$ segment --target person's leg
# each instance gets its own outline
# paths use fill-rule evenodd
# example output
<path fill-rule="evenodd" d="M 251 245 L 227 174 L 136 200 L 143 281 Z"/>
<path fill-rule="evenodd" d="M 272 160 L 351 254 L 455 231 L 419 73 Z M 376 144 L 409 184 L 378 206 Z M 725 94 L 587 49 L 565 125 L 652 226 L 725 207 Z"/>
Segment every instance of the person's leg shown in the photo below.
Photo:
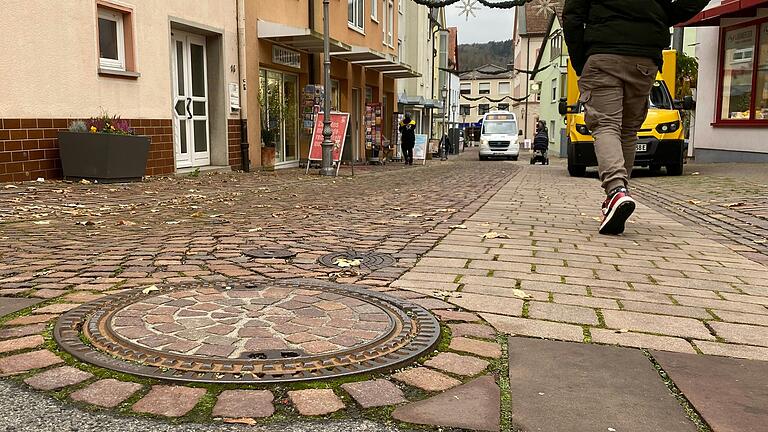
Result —
<path fill-rule="evenodd" d="M 621 138 L 625 161 L 625 165 L 628 175 L 631 175 L 636 153 L 637 134 L 645 121 L 649 106 L 649 96 L 656 79 L 658 67 L 652 60 L 640 58 L 627 58 L 625 66 L 626 73 L 624 84 L 624 102 Z"/>
<path fill-rule="evenodd" d="M 623 99 L 624 85 L 620 76 L 615 69 L 616 58 L 621 57 L 612 55 L 594 55 L 589 58 L 578 84 L 581 93 L 580 100 L 584 105 L 586 126 L 590 129 L 595 140 L 595 151 L 598 163 L 598 170 L 603 187 L 607 193 L 618 187 L 626 186 L 628 174 L 625 167 L 625 163 L 621 140 L 621 123 L 623 115 Z"/>

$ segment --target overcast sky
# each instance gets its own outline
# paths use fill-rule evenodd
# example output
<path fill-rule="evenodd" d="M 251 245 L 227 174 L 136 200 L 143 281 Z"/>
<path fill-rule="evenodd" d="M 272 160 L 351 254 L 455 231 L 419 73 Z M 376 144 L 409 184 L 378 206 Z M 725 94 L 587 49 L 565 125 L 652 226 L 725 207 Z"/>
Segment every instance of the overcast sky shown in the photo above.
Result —
<path fill-rule="evenodd" d="M 454 27 L 458 27 L 458 34 L 459 44 L 480 43 L 491 41 L 497 41 L 508 40 L 512 38 L 514 19 L 514 10 L 504 9 L 492 9 L 482 6 L 479 2 L 475 5 L 480 8 L 476 12 L 477 18 L 470 16 L 468 22 L 465 16 L 459 16 L 460 8 L 464 1 L 460 1 L 452 5 L 446 6 L 446 18 L 448 26 Z"/>

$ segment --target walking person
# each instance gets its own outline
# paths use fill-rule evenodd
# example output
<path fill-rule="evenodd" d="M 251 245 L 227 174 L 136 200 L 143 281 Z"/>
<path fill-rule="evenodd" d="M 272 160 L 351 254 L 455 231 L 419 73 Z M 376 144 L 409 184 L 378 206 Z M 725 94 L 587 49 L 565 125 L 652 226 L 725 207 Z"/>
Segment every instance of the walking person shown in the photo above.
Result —
<path fill-rule="evenodd" d="M 415 134 L 416 122 L 410 118 L 410 114 L 406 113 L 402 122 L 400 123 L 399 130 L 401 134 L 401 147 L 403 151 L 404 159 L 406 165 L 413 165 L 413 151 L 415 144 Z"/>
<path fill-rule="evenodd" d="M 626 222 L 637 207 L 629 192 L 629 182 L 635 158 L 637 134 L 647 116 L 650 93 L 663 62 L 662 51 L 670 46 L 670 27 L 692 18 L 708 4 L 710 0 L 566 0 L 563 11 L 563 27 L 572 65 L 579 78 L 580 102 L 584 106 L 586 124 L 594 136 L 599 175 L 607 197 L 602 207 L 603 220 L 600 227 L 600 234 L 618 235 L 624 232 Z"/>

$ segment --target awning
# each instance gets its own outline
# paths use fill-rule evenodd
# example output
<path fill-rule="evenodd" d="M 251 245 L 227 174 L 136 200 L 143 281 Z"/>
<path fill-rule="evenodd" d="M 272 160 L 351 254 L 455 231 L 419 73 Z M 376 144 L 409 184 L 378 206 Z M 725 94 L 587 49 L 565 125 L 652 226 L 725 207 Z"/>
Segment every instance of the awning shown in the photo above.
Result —
<path fill-rule="evenodd" d="M 262 20 L 258 20 L 258 39 L 265 39 L 277 44 L 282 45 L 301 51 L 312 53 L 323 53 L 323 34 L 315 31 L 308 28 L 294 27 L 282 24 Z M 351 46 L 336 40 L 330 38 L 330 49 L 331 53 L 340 52 L 348 52 L 352 50 Z"/>
<path fill-rule="evenodd" d="M 752 18 L 757 17 L 757 9 L 760 7 L 768 7 L 768 0 L 735 0 L 704 10 L 692 19 L 685 23 L 678 25 L 678 27 L 693 27 L 720 26 L 721 19 L 732 18 Z"/>
<path fill-rule="evenodd" d="M 404 105 L 415 106 L 424 104 L 425 100 L 422 96 L 408 96 L 403 94 L 398 97 L 398 104 Z"/>
<path fill-rule="evenodd" d="M 414 78 L 422 76 L 421 74 L 413 70 L 410 66 L 403 64 L 399 64 L 399 68 L 388 70 L 383 72 L 385 77 L 396 78 L 394 79 L 405 78 Z"/>
<path fill-rule="evenodd" d="M 426 99 L 424 103 L 424 107 L 426 108 L 437 109 L 442 109 L 443 105 L 442 101 L 434 99 Z"/>
<path fill-rule="evenodd" d="M 352 46 L 350 51 L 331 53 L 332 57 L 344 60 L 353 63 L 369 62 L 386 61 L 386 55 L 384 54 L 366 47 L 356 46 Z"/>

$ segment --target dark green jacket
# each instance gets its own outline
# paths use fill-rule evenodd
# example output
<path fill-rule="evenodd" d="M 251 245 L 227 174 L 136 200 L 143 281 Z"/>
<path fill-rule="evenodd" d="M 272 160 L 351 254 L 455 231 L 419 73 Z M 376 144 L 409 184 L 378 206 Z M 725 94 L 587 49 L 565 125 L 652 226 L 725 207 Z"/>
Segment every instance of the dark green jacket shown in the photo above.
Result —
<path fill-rule="evenodd" d="M 566 0 L 563 12 L 563 25 L 566 41 L 574 70 L 580 75 L 589 56 L 596 54 L 613 54 L 651 58 L 661 67 L 662 63 L 662 51 L 670 46 L 670 27 L 691 19 L 708 4 L 708 0 Z"/>

